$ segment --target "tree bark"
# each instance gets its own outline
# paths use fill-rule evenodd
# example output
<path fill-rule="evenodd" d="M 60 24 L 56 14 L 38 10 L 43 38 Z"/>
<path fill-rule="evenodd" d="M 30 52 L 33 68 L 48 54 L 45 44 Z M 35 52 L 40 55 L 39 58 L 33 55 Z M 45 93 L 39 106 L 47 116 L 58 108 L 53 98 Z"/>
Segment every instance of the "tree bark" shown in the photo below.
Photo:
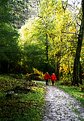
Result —
<path fill-rule="evenodd" d="M 49 61 L 48 56 L 48 35 L 46 33 L 46 44 L 45 42 L 46 48 L 46 71 L 48 71 L 48 59 Z"/>
<path fill-rule="evenodd" d="M 80 56 L 82 44 L 83 39 L 84 35 L 84 0 L 82 0 L 82 18 L 80 28 L 78 39 L 77 48 L 76 49 L 76 53 L 74 61 L 73 75 L 73 78 L 72 85 L 77 85 L 78 86 L 79 85 L 80 75 L 79 76 L 80 72 L 79 74 L 80 68 L 79 70 L 80 62 Z"/>

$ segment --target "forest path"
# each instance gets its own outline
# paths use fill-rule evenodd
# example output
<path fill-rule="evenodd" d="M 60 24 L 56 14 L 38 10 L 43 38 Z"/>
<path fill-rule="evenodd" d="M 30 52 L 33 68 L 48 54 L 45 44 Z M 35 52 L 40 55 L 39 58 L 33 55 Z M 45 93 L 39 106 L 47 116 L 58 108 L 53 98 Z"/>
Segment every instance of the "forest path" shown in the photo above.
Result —
<path fill-rule="evenodd" d="M 81 107 L 79 102 L 68 94 L 54 86 L 46 86 L 46 92 L 45 101 L 46 101 L 44 114 L 43 121 L 84 121 L 84 108 Z"/>

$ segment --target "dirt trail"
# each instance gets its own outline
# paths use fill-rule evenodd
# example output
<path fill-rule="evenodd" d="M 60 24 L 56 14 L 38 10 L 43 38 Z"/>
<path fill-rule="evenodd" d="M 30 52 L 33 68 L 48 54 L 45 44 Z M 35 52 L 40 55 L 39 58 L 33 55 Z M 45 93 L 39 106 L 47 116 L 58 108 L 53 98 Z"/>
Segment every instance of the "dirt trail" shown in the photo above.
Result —
<path fill-rule="evenodd" d="M 45 110 L 44 114 L 45 112 L 43 119 L 43 121 L 84 121 L 84 108 L 80 107 L 80 106 L 79 102 L 66 93 L 59 89 L 54 86 L 47 86 L 46 89 L 46 96 L 45 98 L 46 102 L 45 106 Z"/>

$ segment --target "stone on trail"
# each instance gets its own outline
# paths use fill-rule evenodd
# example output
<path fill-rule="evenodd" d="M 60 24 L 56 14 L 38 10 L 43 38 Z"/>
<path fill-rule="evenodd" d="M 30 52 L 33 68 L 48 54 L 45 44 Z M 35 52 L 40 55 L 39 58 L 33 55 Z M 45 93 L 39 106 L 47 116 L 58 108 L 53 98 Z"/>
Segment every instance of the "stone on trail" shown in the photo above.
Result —
<path fill-rule="evenodd" d="M 74 98 L 72 97 L 68 94 L 59 89 L 54 86 L 47 86 L 46 89 L 46 94 L 45 101 L 46 101 L 44 114 L 43 121 L 83 121 L 84 119 L 84 108 L 80 106 L 79 102 Z"/>

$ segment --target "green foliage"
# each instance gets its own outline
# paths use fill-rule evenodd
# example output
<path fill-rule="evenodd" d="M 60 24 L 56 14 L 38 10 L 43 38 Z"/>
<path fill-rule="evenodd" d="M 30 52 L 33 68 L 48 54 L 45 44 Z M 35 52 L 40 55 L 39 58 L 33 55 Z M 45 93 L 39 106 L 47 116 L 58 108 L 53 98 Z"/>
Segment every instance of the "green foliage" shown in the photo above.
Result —
<path fill-rule="evenodd" d="M 83 92 L 84 92 L 84 84 L 82 85 L 80 85 L 80 91 Z"/>
<path fill-rule="evenodd" d="M 0 106 L 1 110 L 0 115 L 0 120 L 7 121 L 11 120 L 20 121 L 25 121 L 23 120 L 28 121 L 26 120 L 33 121 L 40 121 L 42 119 L 42 115 L 43 111 L 42 110 L 44 103 L 44 99 L 45 91 L 43 86 L 40 87 L 39 85 L 35 87 L 32 87 L 32 91 L 28 92 L 29 93 L 24 94 L 24 92 L 20 93 L 15 93 L 12 97 L 8 98 L 4 96 L 5 92 L 3 91 L 10 90 L 16 86 L 20 86 L 20 88 L 23 84 L 22 80 L 19 80 L 19 81 L 12 78 L 8 76 L 0 76 L 0 83 L 1 81 L 0 85 L 1 85 L 3 81 L 3 89 L 0 88 L 1 89 L 0 96 Z"/>
<path fill-rule="evenodd" d="M 63 81 L 60 82 L 61 85 L 69 85 L 70 86 L 72 81 L 71 80 L 71 75 L 65 74 L 67 75 L 64 75 L 59 79 Z"/>
<path fill-rule="evenodd" d="M 35 68 L 33 68 L 34 74 L 37 74 L 38 75 L 38 79 L 43 80 L 44 79 L 44 75 L 43 72 L 42 72 Z"/>
<path fill-rule="evenodd" d="M 48 68 L 52 73 L 52 71 L 56 71 L 58 69 L 61 74 L 62 72 L 65 76 L 65 73 L 68 74 L 68 72 L 73 73 L 73 63 L 76 51 L 77 41 L 77 35 L 75 34 L 78 34 L 79 28 L 75 20 L 73 22 L 73 15 L 69 8 L 67 7 L 65 11 L 63 10 L 62 1 L 60 0 L 59 1 L 53 0 L 44 0 L 38 1 L 40 2 L 38 10 L 38 17 L 28 19 L 28 21 L 26 21 L 24 26 L 22 26 L 19 32 L 20 34 L 20 38 L 17 30 L 13 27 L 16 26 L 21 26 L 18 24 L 23 24 L 25 19 L 26 19 L 25 16 L 28 17 L 32 15 L 29 15 L 30 8 L 32 8 L 32 4 L 35 2 L 32 0 L 33 1 L 12 0 L 14 1 L 8 0 L 1 0 L 0 3 L 0 67 L 1 72 L 4 72 L 4 67 L 6 67 L 5 72 L 10 72 L 19 73 L 17 72 L 24 73 L 30 73 L 33 71 L 33 67 L 44 72 L 45 71 L 48 64 Z M 81 60 L 82 66 L 83 68 L 83 45 L 82 47 L 81 56 Z M 81 16 L 80 9 L 79 14 L 77 12 L 76 17 L 78 21 L 79 22 L 80 22 L 79 17 Z M 48 62 L 46 62 L 46 47 L 48 47 Z M 46 40 L 46 34 L 47 36 L 47 43 Z M 58 65 L 59 63 L 59 68 L 57 67 Z M 35 1 L 37 5 L 37 1 Z M 64 70 L 63 72 L 60 70 Z M 19 41 L 19 46 L 18 44 Z"/>
<path fill-rule="evenodd" d="M 76 37 L 72 34 L 66 34 L 69 32 L 76 32 L 75 25 L 75 24 L 72 19 L 71 12 L 67 9 L 64 14 L 61 1 L 55 2 L 57 1 L 52 0 L 46 1 L 48 0 L 43 0 L 40 2 L 39 9 L 39 16 L 33 19 L 29 19 L 21 29 L 20 32 L 20 45 L 24 46 L 23 50 L 26 55 L 27 52 L 27 55 L 25 59 L 30 64 L 25 63 L 29 66 L 31 63 L 34 68 L 39 68 L 34 66 L 39 66 L 40 69 L 41 68 L 40 66 L 42 62 L 44 62 L 43 66 L 45 67 L 46 63 L 46 33 L 48 36 L 48 50 L 49 66 L 53 68 L 55 68 L 57 64 L 57 57 L 58 59 L 61 67 L 64 64 L 68 66 L 70 66 L 73 64 L 73 57 L 74 49 L 72 49 L 74 46 L 74 41 L 76 41 L 76 38 L 73 42 L 69 42 L 69 40 L 71 40 L 75 38 Z M 30 63 L 30 58 L 31 58 L 31 61 L 34 60 L 32 61 L 36 60 L 34 63 L 36 64 L 34 65 L 33 62 L 31 62 Z M 38 49 L 38 45 L 39 47 L 38 52 L 37 49 L 34 47 L 37 47 Z M 31 46 L 32 46 L 30 50 L 30 52 L 29 53 L 29 48 Z M 41 55 L 40 52 L 45 53 Z M 38 62 L 39 59 L 39 65 L 37 64 Z M 71 66 L 70 69 L 72 72 L 71 68 Z M 32 59 L 31 57 L 33 55 Z M 71 60 L 70 62 L 68 61 Z M 29 45 L 29 47 L 27 46 Z M 39 55 L 40 53 L 40 57 Z"/>
<path fill-rule="evenodd" d="M 10 13 L 10 9 L 11 9 L 9 5 L 9 0 L 4 0 L 6 1 L 1 0 L 0 3 L 0 10 L 1 8 L 0 13 L 0 18 L 1 16 L 0 23 L 0 73 L 2 73 L 6 72 L 6 73 L 11 71 L 11 65 L 14 64 L 19 61 L 21 57 L 20 48 L 18 45 L 18 39 L 19 35 L 17 30 L 12 26 L 12 18 Z M 5 66 L 5 71 L 4 69 Z"/>
<path fill-rule="evenodd" d="M 22 64 L 24 69 L 26 73 L 28 72 L 29 73 L 33 72 L 33 67 L 35 68 L 39 68 L 38 69 L 43 71 L 43 67 L 45 56 L 44 51 L 44 47 L 42 47 L 40 43 L 33 43 L 31 44 L 27 42 L 24 44 L 24 47 L 22 51 L 23 51 L 23 55 Z"/>
<path fill-rule="evenodd" d="M 0 60 L 13 60 L 14 59 L 15 61 L 15 56 L 18 57 L 17 54 L 17 53 L 19 50 L 17 39 L 18 37 L 17 31 L 16 31 L 8 25 L 6 24 L 5 24 L 1 27 L 3 27 L 0 34 L 1 38 L 0 45 L 1 46 L 0 50 L 1 56 L 0 55 Z"/>
<path fill-rule="evenodd" d="M 35 8 L 39 5 L 37 5 L 39 1 L 35 0 L 9 0 L 10 14 L 11 14 L 12 22 L 13 26 L 17 28 L 22 28 L 20 27 L 26 23 L 24 22 L 28 20 L 28 17 L 29 19 L 32 15 L 32 13 L 36 15 L 33 16 L 37 15 L 37 8 Z"/>
<path fill-rule="evenodd" d="M 8 0 L 8 3 L 10 8 L 11 19 L 12 18 L 12 25 L 17 28 L 20 28 L 22 24 L 23 25 L 25 23 L 25 19 L 28 18 L 27 12 L 28 12 L 28 4 L 27 1 L 17 0 L 17 1 L 16 0 L 12 0 L 12 1 L 11 0 Z M 25 14 L 26 14 L 26 15 Z M 25 15 L 25 16 L 24 16 Z"/>
<path fill-rule="evenodd" d="M 40 71 L 35 68 L 33 68 L 33 73 L 29 73 L 31 74 L 27 73 L 25 76 L 25 78 L 28 83 L 28 80 L 31 85 L 33 84 L 32 81 L 33 80 L 43 80 L 44 78 L 43 72 Z"/>
<path fill-rule="evenodd" d="M 18 80 L 10 76 L 2 75 L 0 75 L 0 91 L 4 91 L 11 90 L 17 86 L 19 86 L 23 85 L 23 81 Z"/>

